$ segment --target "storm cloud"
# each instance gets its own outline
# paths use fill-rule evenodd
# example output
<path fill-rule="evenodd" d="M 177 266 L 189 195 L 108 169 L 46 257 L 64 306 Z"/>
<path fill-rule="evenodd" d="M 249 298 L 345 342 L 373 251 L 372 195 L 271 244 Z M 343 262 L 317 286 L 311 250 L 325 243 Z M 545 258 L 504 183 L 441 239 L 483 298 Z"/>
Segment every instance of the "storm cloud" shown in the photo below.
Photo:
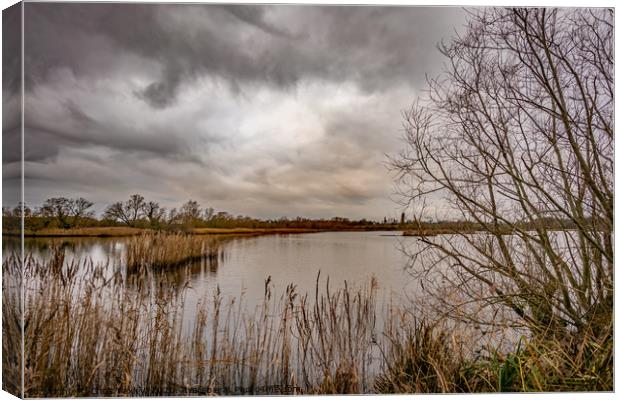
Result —
<path fill-rule="evenodd" d="M 99 212 L 109 203 L 137 192 L 172 207 L 190 198 L 217 209 L 260 217 L 289 216 L 375 218 L 398 213 L 398 208 L 391 200 L 392 178 L 384 166 L 386 154 L 400 149 L 401 110 L 408 107 L 425 85 L 425 76 L 440 73 L 442 59 L 435 45 L 454 34 L 464 23 L 464 12 L 457 8 L 210 5 L 25 3 L 25 152 L 26 202 L 36 206 L 51 195 L 83 196 L 95 201 Z M 4 169 L 17 160 L 4 154 Z"/>

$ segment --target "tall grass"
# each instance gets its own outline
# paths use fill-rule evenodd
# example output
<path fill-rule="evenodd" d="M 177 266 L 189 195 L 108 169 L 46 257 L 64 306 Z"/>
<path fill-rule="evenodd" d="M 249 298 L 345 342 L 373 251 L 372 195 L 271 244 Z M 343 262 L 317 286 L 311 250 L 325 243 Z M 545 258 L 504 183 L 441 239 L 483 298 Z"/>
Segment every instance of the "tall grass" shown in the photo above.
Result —
<path fill-rule="evenodd" d="M 482 364 L 482 367 L 496 372 L 492 390 L 506 392 L 531 391 L 539 392 L 544 391 L 613 391 L 613 335 L 611 327 L 605 332 L 594 332 L 590 331 L 584 335 L 577 335 L 566 340 L 536 340 L 520 343 L 516 350 L 505 355 L 496 354 L 489 360 Z"/>
<path fill-rule="evenodd" d="M 276 297 L 270 284 L 266 281 L 264 301 L 256 310 L 248 310 L 242 298 L 225 299 L 217 292 L 205 298 L 196 310 L 195 322 L 189 328 L 183 321 L 185 299 L 189 289 L 179 291 L 175 276 L 159 275 L 154 285 L 152 275 L 138 273 L 127 276 L 91 262 L 66 261 L 60 252 L 44 264 L 29 257 L 23 269 L 29 283 L 26 289 L 25 328 L 26 396 L 120 396 L 225 393 L 286 393 L 290 392 L 357 393 L 369 390 L 372 384 L 366 367 L 370 361 L 374 322 L 375 282 L 364 288 L 330 291 L 328 282 L 324 291 L 317 289 L 313 296 L 298 294 L 294 285 L 288 286 L 282 295 Z M 4 261 L 4 269 L 17 274 L 19 266 L 16 257 Z M 7 308 L 18 299 L 13 296 L 4 296 L 2 305 Z M 19 337 L 19 332 L 12 331 L 12 337 Z M 7 329 L 18 329 L 8 323 Z"/>
<path fill-rule="evenodd" d="M 188 263 L 201 260 L 210 260 L 217 259 L 220 254 L 222 238 L 198 236 L 182 233 L 146 233 L 139 236 L 132 237 L 127 243 L 125 260 L 128 272 L 132 273 L 146 269 L 162 269 L 181 266 Z"/>
<path fill-rule="evenodd" d="M 21 347 L 21 279 L 19 262 L 15 257 L 10 261 L 15 266 L 9 271 L 3 267 L 2 276 L 2 350 L 2 389 L 17 396 L 21 396 L 21 370 L 22 366 Z"/>
<path fill-rule="evenodd" d="M 504 353 L 495 348 L 482 349 L 478 347 L 473 354 L 465 346 L 473 346 L 472 342 L 464 343 L 456 339 L 455 333 L 444 326 L 420 321 L 398 331 L 392 329 L 388 334 L 389 342 L 385 370 L 376 378 L 374 389 L 381 393 L 430 393 L 531 392 L 613 391 L 613 330 L 610 323 L 607 332 L 592 332 L 567 338 L 541 340 L 535 337 L 529 340 L 522 337 L 514 350 Z"/>
<path fill-rule="evenodd" d="M 318 276 L 314 293 L 299 293 L 293 284 L 277 296 L 269 279 L 265 281 L 264 300 L 255 308 L 248 306 L 242 297 L 224 298 L 219 291 L 203 295 L 196 308 L 187 309 L 185 300 L 193 294 L 179 268 L 165 274 L 148 274 L 143 269 L 129 275 L 90 261 L 67 261 L 59 249 L 45 263 L 28 257 L 22 271 L 26 280 L 25 335 L 25 393 L 27 397 L 231 394 L 476 392 L 498 391 L 612 390 L 613 348 L 612 333 L 580 336 L 570 343 L 525 341 L 512 352 L 489 351 L 485 357 L 471 350 L 475 345 L 441 324 L 402 318 L 403 310 L 390 309 L 378 320 L 376 296 L 377 282 L 373 279 L 363 287 L 332 289 L 329 281 Z M 13 344 L 19 336 L 18 309 L 19 291 L 6 291 L 3 297 L 3 355 L 15 354 Z M 9 257 L 3 263 L 4 276 L 19 276 L 21 267 L 17 258 Z M 19 376 L 19 362 L 5 364 L 4 376 Z M 184 319 L 188 313 L 192 313 L 192 323 Z"/>

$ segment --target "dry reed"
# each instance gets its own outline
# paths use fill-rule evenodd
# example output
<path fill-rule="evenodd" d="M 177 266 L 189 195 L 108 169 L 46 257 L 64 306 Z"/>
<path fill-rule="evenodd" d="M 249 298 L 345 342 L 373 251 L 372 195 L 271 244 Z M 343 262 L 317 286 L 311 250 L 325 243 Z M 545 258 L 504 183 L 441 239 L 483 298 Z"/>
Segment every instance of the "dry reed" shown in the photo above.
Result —
<path fill-rule="evenodd" d="M 162 269 L 181 266 L 195 261 L 216 259 L 220 254 L 222 238 L 198 236 L 182 233 L 146 233 L 139 236 L 133 237 L 128 241 L 125 260 L 127 271 L 131 273 L 148 269 Z"/>
<path fill-rule="evenodd" d="M 117 396 L 268 393 L 358 393 L 370 390 L 372 383 L 366 366 L 370 364 L 374 324 L 375 284 L 354 290 L 347 287 L 331 292 L 328 281 L 325 291 L 319 291 L 319 278 L 314 296 L 300 295 L 292 284 L 281 296 L 274 296 L 272 286 L 266 281 L 264 301 L 256 310 L 248 310 L 242 297 L 226 301 L 219 292 L 205 298 L 197 309 L 195 321 L 189 329 L 182 324 L 187 290 L 180 290 L 174 274 L 151 275 L 138 273 L 123 277 L 121 272 L 110 273 L 108 267 L 90 262 L 65 261 L 63 254 L 59 252 L 45 264 L 28 257 L 23 270 L 27 278 L 25 317 L 25 358 L 26 392 L 27 397 L 76 396 Z M 20 270 L 16 257 L 4 261 L 5 270 L 15 274 Z M 3 309 L 13 309 L 17 298 L 9 295 L 3 298 Z M 11 338 L 19 337 L 18 326 L 3 322 Z"/>
<path fill-rule="evenodd" d="M 254 309 L 248 307 L 243 297 L 226 299 L 218 291 L 203 297 L 195 309 L 187 310 L 184 302 L 191 293 L 181 267 L 166 274 L 148 274 L 141 270 L 129 275 L 89 261 L 66 261 L 60 249 L 48 260 L 44 262 L 28 257 L 23 268 L 15 256 L 4 260 L 3 333 L 3 373 L 7 389 L 14 389 L 20 368 L 14 345 L 20 341 L 19 291 L 6 286 L 23 271 L 25 282 L 25 393 L 27 397 L 243 394 L 448 392 L 538 390 L 612 390 L 613 352 L 612 330 L 601 342 L 586 336 L 570 344 L 555 342 L 529 343 L 508 354 L 496 353 L 484 358 L 470 356 L 456 335 L 437 324 L 401 319 L 405 312 L 389 310 L 379 325 L 376 318 L 376 280 L 356 289 L 345 286 L 333 291 L 327 278 L 323 284 L 317 275 L 315 293 L 299 294 L 293 284 L 277 297 L 269 278 L 265 283 L 264 300 Z M 189 327 L 183 319 L 187 311 L 195 315 Z"/>

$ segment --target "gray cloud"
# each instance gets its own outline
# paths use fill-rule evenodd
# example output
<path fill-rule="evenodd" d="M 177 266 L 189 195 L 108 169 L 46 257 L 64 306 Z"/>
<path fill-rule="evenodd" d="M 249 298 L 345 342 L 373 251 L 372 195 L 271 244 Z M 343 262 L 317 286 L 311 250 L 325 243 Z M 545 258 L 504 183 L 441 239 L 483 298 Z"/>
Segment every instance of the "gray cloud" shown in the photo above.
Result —
<path fill-rule="evenodd" d="M 3 91 L 11 93 L 17 92 L 21 84 L 21 59 L 19 55 L 21 52 L 21 5 L 17 4 L 4 10 L 2 15 L 3 23 L 3 27 L 2 50 L 3 54 L 2 63 L 2 77 Z"/>
<path fill-rule="evenodd" d="M 254 26 L 265 32 L 274 36 L 282 36 L 291 39 L 296 39 L 300 37 L 288 31 L 277 27 L 275 24 L 270 24 L 265 20 L 266 8 L 262 6 L 244 5 L 242 6 L 231 5 L 227 6 L 219 6 L 219 8 L 235 16 L 241 21 Z"/>
<path fill-rule="evenodd" d="M 233 84 L 248 82 L 264 82 L 283 87 L 293 85 L 301 79 L 321 79 L 338 82 L 351 79 L 367 90 L 381 90 L 395 84 L 419 82 L 432 64 L 429 55 L 443 35 L 448 34 L 462 15 L 460 9 L 407 7 L 275 6 L 224 6 L 128 4 L 27 4 L 28 18 L 26 37 L 33 56 L 28 58 L 29 75 L 43 80 L 50 67 L 69 66 L 76 73 L 108 72 L 109 62 L 98 63 L 98 47 L 102 41 L 109 44 L 118 57 L 118 49 L 161 64 L 160 75 L 138 92 L 138 96 L 158 109 L 172 105 L 180 86 L 198 76 L 209 73 L 223 77 Z M 95 52 L 95 57 L 85 56 L 85 51 Z"/>
<path fill-rule="evenodd" d="M 2 103 L 2 158 L 3 162 L 2 179 L 3 204 L 14 205 L 21 200 L 21 98 L 20 93 L 21 81 L 21 22 L 20 3 L 4 10 L 2 15 L 3 23 L 2 52 Z"/>
<path fill-rule="evenodd" d="M 437 74 L 442 61 L 434 46 L 463 23 L 463 11 L 451 8 L 124 4 L 26 3 L 26 47 L 26 201 L 37 205 L 51 195 L 79 195 L 93 199 L 100 211 L 110 202 L 138 191 L 171 207 L 191 197 L 216 208 L 263 217 L 285 215 L 379 217 L 398 208 L 389 199 L 392 182 L 384 166 L 385 154 L 399 150 L 400 111 L 407 107 L 424 84 L 426 73 Z M 3 153 L 5 166 L 14 159 Z"/>
<path fill-rule="evenodd" d="M 154 108 L 163 109 L 173 104 L 177 94 L 178 87 L 180 83 L 180 79 L 177 73 L 172 73 L 168 78 L 161 81 L 152 83 L 142 90 L 136 92 L 137 97 L 142 99 Z"/>

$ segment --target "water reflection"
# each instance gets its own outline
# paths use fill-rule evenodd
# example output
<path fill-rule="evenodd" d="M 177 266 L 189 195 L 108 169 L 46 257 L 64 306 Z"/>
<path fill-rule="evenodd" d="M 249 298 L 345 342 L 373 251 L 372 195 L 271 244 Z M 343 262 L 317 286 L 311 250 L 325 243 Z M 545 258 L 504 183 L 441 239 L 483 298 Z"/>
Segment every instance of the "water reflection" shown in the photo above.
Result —
<path fill-rule="evenodd" d="M 277 295 L 290 283 L 297 285 L 299 293 L 313 293 L 318 272 L 335 289 L 344 285 L 345 280 L 350 287 L 363 285 L 373 277 L 377 279 L 380 289 L 380 301 L 399 299 L 415 290 L 415 286 L 405 269 L 407 257 L 399 250 L 404 241 L 413 242 L 415 238 L 404 238 L 391 232 L 325 232 L 327 233 L 276 235 L 234 239 L 225 243 L 218 259 L 206 259 L 173 269 L 150 274 L 156 283 L 164 281 L 182 288 L 184 282 L 188 282 L 190 294 L 186 306 L 193 307 L 201 296 L 213 294 L 218 287 L 224 298 L 238 297 L 243 292 L 249 305 L 260 304 L 264 293 L 264 281 L 270 276 Z M 65 253 L 65 263 L 87 259 L 96 264 L 107 264 L 113 273 L 123 269 L 123 261 L 128 238 L 26 238 L 25 243 L 25 252 L 37 260 L 48 260 L 54 249 L 62 249 Z M 19 238 L 5 237 L 3 241 L 3 257 L 7 257 L 11 252 L 19 250 Z"/>
<path fill-rule="evenodd" d="M 266 290 L 266 278 L 270 280 L 269 290 L 271 302 L 277 305 L 289 284 L 293 284 L 295 296 L 314 298 L 316 284 L 324 294 L 327 281 L 332 295 L 346 285 L 351 292 L 366 288 L 373 277 L 377 280 L 373 286 L 373 304 L 378 305 L 376 322 L 373 313 L 367 336 L 382 331 L 386 314 L 380 309 L 387 304 L 397 306 L 400 301 L 407 301 L 405 294 L 410 290 L 410 280 L 405 268 L 408 258 L 399 250 L 404 242 L 414 240 L 378 232 L 332 232 L 314 234 L 280 235 L 233 239 L 223 244 L 219 256 L 215 258 L 207 257 L 180 267 L 150 271 L 145 274 L 127 273 L 124 261 L 129 238 L 45 238 L 27 239 L 25 243 L 26 254 L 36 260 L 44 262 L 59 254 L 63 254 L 65 268 L 79 265 L 82 283 L 71 287 L 76 301 L 93 282 L 102 283 L 96 294 L 106 312 L 116 312 L 127 304 L 134 304 L 144 317 L 138 328 L 146 332 L 152 331 L 153 315 L 164 309 L 169 311 L 162 318 L 170 320 L 171 326 L 180 326 L 181 343 L 189 342 L 197 327 L 202 327 L 199 334 L 205 343 L 213 338 L 214 332 L 227 328 L 236 335 L 231 336 L 232 343 L 252 342 L 243 330 L 237 332 L 237 324 L 250 329 L 241 318 L 260 316 Z M 370 373 L 377 368 L 381 356 L 366 336 L 360 339 L 365 347 L 365 372 Z M 27 293 L 46 293 L 46 283 L 38 280 L 36 270 L 27 284 Z M 3 245 L 4 257 L 19 249 L 20 241 L 14 238 L 4 238 Z M 278 321 L 283 307 L 269 308 L 268 321 Z M 222 322 L 210 310 L 221 300 Z M 201 322 L 205 315 L 209 315 L 211 319 Z M 296 346 L 293 337 L 290 346 Z"/>

